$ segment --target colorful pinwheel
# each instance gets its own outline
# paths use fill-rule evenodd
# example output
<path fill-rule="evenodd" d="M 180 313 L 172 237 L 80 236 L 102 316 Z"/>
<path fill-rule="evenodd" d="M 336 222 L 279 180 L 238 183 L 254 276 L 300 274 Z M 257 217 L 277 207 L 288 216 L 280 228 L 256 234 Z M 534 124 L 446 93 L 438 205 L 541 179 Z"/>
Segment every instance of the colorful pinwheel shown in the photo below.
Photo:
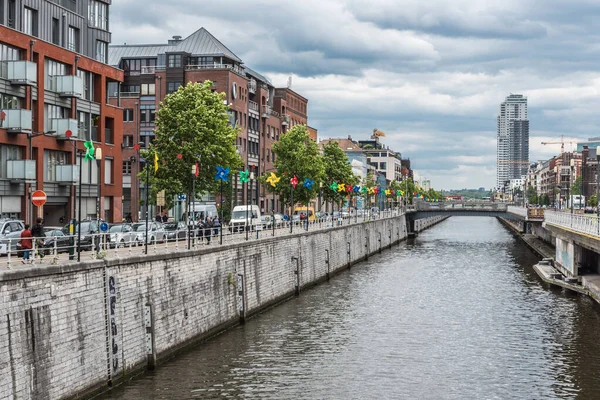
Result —
<path fill-rule="evenodd" d="M 271 172 L 270 176 L 266 179 L 266 183 L 267 182 L 273 187 L 275 187 L 280 180 L 281 178 L 277 176 L 274 172 Z"/>
<path fill-rule="evenodd" d="M 353 190 L 353 186 L 351 185 L 346 185 L 346 191 L 347 193 L 351 193 Z"/>
<path fill-rule="evenodd" d="M 337 182 L 334 181 L 329 187 L 331 189 L 335 192 L 338 190 L 338 186 Z"/>
<path fill-rule="evenodd" d="M 370 190 L 365 186 L 364 185 L 361 189 L 362 194 L 368 194 L 368 190 Z"/>
<path fill-rule="evenodd" d="M 91 161 L 95 160 L 95 150 L 92 141 L 86 141 L 85 140 L 84 145 L 86 149 L 85 157 L 85 161 Z"/>
<path fill-rule="evenodd" d="M 304 181 L 303 186 L 309 190 L 311 190 L 313 185 L 314 185 L 314 180 L 308 179 L 310 178 L 305 178 Z"/>
<path fill-rule="evenodd" d="M 385 191 L 385 195 L 388 196 L 392 195 L 391 194 L 391 190 L 390 189 L 386 189 Z"/>
<path fill-rule="evenodd" d="M 241 171 L 240 174 L 240 181 L 241 183 L 245 183 L 249 182 L 249 171 L 245 170 L 247 171 Z"/>
<path fill-rule="evenodd" d="M 337 190 L 339 192 L 345 192 L 346 187 L 345 184 L 339 184 Z"/>
<path fill-rule="evenodd" d="M 293 187 L 295 189 L 297 185 L 299 182 L 299 181 L 296 175 L 294 175 L 293 178 L 290 179 L 290 183 Z"/>
<path fill-rule="evenodd" d="M 353 188 L 353 192 L 356 193 L 360 193 L 360 191 L 361 187 L 357 185 L 356 184 Z"/>
<path fill-rule="evenodd" d="M 230 168 L 229 167 L 225 168 L 218 166 L 216 168 L 217 172 L 215 176 L 215 181 L 221 181 L 228 182 L 228 176 L 230 172 Z"/>

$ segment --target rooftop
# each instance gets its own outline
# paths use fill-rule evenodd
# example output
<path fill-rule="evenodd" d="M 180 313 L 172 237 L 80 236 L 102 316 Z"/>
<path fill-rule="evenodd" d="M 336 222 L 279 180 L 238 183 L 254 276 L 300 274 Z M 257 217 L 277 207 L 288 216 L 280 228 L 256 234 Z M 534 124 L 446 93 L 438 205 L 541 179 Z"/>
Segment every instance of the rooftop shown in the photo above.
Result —
<path fill-rule="evenodd" d="M 361 148 L 354 143 L 351 139 L 344 138 L 336 139 L 338 138 L 334 138 L 330 139 L 325 139 L 319 142 L 319 143 L 322 147 L 331 142 L 337 142 L 338 146 L 344 151 L 352 151 L 361 152 L 362 150 Z"/>
<path fill-rule="evenodd" d="M 126 58 L 148 58 L 169 52 L 184 52 L 199 56 L 223 56 L 242 64 L 242 60 L 238 57 L 230 50 L 209 32 L 205 28 L 201 28 L 183 40 L 176 36 L 166 44 L 110 45 L 109 50 L 109 64 L 117 67 L 121 59 Z"/>

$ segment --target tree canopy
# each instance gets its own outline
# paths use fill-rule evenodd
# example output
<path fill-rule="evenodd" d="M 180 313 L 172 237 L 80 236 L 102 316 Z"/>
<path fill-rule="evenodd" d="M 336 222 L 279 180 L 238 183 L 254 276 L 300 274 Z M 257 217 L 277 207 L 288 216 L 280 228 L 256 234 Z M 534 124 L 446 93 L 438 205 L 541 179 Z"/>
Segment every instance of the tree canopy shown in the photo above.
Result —
<path fill-rule="evenodd" d="M 332 183 L 355 185 L 358 184 L 358 178 L 354 175 L 346 154 L 339 146 L 337 142 L 329 141 L 329 142 L 323 146 L 324 177 L 325 175 L 323 194 L 324 200 L 337 204 L 342 204 L 347 195 L 345 192 L 340 192 L 329 187 Z"/>
<path fill-rule="evenodd" d="M 322 157 L 320 157 L 317 143 L 310 138 L 307 128 L 303 125 L 296 125 L 287 132 L 281 135 L 280 141 L 273 144 L 273 151 L 276 155 L 275 166 L 277 169 L 277 174 L 280 178 L 275 187 L 270 186 L 270 190 L 275 192 L 283 203 L 290 204 L 291 186 L 290 180 L 296 175 L 298 183 L 293 192 L 294 203 L 307 204 L 311 199 L 315 198 L 319 190 L 319 184 L 323 182 L 324 174 L 324 165 Z M 304 186 L 305 178 L 309 180 L 308 185 Z"/>
<path fill-rule="evenodd" d="M 147 150 L 142 152 L 142 156 L 148 161 L 139 177 L 145 182 L 146 168 L 150 168 L 150 180 L 152 197 L 156 198 L 158 192 L 164 190 L 167 206 L 172 207 L 175 197 L 180 193 L 189 193 L 192 176 L 192 166 L 199 164 L 195 185 L 197 195 L 215 191 L 218 185 L 214 179 L 217 165 L 229 167 L 233 171 L 241 167 L 242 162 L 235 148 L 237 132 L 228 122 L 228 106 L 224 104 L 225 94 L 213 92 L 212 82 L 208 81 L 203 83 L 190 83 L 181 87 L 175 92 L 166 96 L 162 107 L 157 111 L 155 137 Z"/>

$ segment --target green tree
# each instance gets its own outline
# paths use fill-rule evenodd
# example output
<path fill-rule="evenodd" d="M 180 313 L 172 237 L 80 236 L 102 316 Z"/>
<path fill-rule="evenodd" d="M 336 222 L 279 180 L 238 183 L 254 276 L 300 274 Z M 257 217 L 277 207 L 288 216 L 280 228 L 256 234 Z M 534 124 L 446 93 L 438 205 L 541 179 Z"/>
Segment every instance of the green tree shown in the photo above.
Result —
<path fill-rule="evenodd" d="M 329 141 L 323 148 L 323 153 L 322 157 L 324 166 L 324 175 L 325 179 L 323 183 L 323 196 L 324 200 L 338 205 L 342 204 L 347 196 L 346 192 L 340 192 L 332 190 L 329 186 L 334 182 L 341 184 L 350 184 L 354 185 L 358 183 L 358 178 L 353 174 L 351 166 L 345 153 L 339 146 L 337 142 Z"/>
<path fill-rule="evenodd" d="M 572 195 L 581 195 L 582 191 L 582 177 L 580 176 L 578 176 L 573 183 L 571 190 L 572 191 Z"/>
<path fill-rule="evenodd" d="M 597 197 L 594 193 L 594 195 L 590 196 L 589 201 L 589 205 L 592 207 L 596 207 L 598 204 Z"/>
<path fill-rule="evenodd" d="M 225 94 L 212 92 L 213 84 L 209 81 L 202 83 L 190 83 L 181 87 L 175 92 L 166 96 L 163 105 L 157 112 L 155 138 L 151 143 L 148 150 L 142 152 L 143 157 L 148 161 L 144 169 L 140 174 L 140 178 L 145 182 L 146 168 L 150 168 L 151 197 L 156 198 L 156 193 L 164 189 L 168 207 L 172 207 L 176 195 L 180 193 L 189 193 L 191 189 L 192 176 L 192 166 L 198 163 L 198 175 L 195 179 L 195 195 L 217 192 L 218 186 L 214 178 L 217 166 L 229 167 L 233 171 L 242 167 L 242 162 L 235 148 L 235 142 L 238 131 L 229 124 L 228 113 L 228 106 L 224 104 Z M 158 169 L 155 173 L 155 154 L 157 158 Z"/>
<path fill-rule="evenodd" d="M 309 137 L 309 133 L 305 125 L 296 125 L 280 137 L 280 141 L 273 144 L 273 151 L 276 155 L 275 166 L 278 172 L 278 176 L 281 178 L 274 188 L 270 187 L 279 197 L 282 202 L 286 204 L 290 204 L 291 188 L 290 180 L 296 175 L 298 182 L 296 187 L 293 191 L 293 198 L 295 203 L 307 204 L 318 194 L 319 188 L 319 184 L 323 182 L 324 174 L 324 165 L 323 160 L 319 153 L 318 144 Z M 305 177 L 315 182 L 310 189 L 303 185 Z"/>

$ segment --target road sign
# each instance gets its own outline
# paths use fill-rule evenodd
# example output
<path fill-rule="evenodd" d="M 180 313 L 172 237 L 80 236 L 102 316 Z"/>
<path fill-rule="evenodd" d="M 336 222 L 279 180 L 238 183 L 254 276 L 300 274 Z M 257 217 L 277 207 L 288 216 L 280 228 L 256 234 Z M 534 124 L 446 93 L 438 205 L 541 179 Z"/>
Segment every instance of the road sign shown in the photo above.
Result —
<path fill-rule="evenodd" d="M 40 207 L 44 205 L 47 201 L 47 197 L 45 192 L 41 190 L 36 190 L 32 195 L 32 203 L 36 206 Z"/>
<path fill-rule="evenodd" d="M 102 222 L 100 225 L 100 229 L 102 232 L 106 232 L 108 229 L 108 224 L 106 222 Z"/>

